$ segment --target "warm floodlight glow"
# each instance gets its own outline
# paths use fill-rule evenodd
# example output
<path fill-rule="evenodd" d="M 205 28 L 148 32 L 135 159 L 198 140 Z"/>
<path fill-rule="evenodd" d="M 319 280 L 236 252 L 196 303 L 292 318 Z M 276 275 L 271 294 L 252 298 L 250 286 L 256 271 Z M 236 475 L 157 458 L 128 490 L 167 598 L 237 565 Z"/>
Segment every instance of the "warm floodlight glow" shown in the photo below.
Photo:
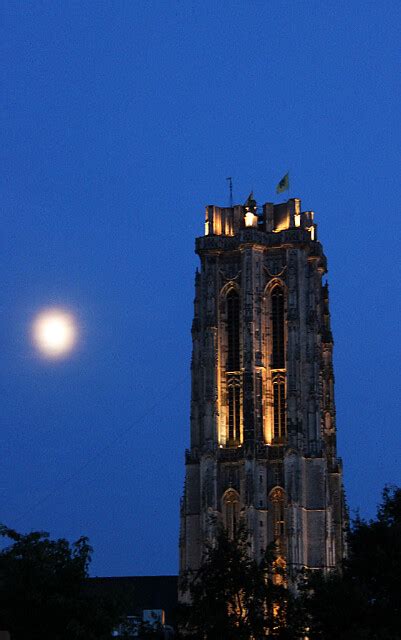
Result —
<path fill-rule="evenodd" d="M 277 224 L 273 230 L 274 233 L 278 233 L 283 230 L 287 230 L 289 227 L 289 221 L 287 216 L 284 220 Z"/>
<path fill-rule="evenodd" d="M 77 329 L 75 320 L 72 314 L 59 309 L 51 309 L 41 312 L 36 318 L 33 325 L 33 337 L 36 347 L 45 357 L 54 358 L 59 358 L 65 356 L 71 351 L 75 344 L 77 339 Z"/>
<path fill-rule="evenodd" d="M 251 211 L 247 211 L 245 215 L 245 226 L 248 227 L 256 227 L 258 219 L 256 215 L 254 215 Z"/>

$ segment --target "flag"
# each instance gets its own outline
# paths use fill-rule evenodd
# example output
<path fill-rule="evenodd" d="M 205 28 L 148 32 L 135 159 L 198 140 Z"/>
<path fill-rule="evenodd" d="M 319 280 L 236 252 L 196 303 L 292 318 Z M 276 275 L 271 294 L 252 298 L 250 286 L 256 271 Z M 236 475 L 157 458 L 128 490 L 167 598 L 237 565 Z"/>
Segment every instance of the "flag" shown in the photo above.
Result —
<path fill-rule="evenodd" d="M 289 173 L 287 172 L 277 185 L 276 189 L 276 193 L 281 193 L 286 191 L 289 190 Z"/>

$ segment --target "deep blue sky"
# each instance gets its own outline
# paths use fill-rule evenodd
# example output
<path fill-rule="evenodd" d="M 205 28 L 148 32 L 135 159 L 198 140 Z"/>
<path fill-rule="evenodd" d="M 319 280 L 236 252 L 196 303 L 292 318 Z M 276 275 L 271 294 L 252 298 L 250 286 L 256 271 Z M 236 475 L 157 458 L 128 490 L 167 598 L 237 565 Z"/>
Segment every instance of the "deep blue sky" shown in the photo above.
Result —
<path fill-rule="evenodd" d="M 190 340 L 194 271 L 198 261 L 193 253 L 194 237 L 202 234 L 205 204 L 227 204 L 226 176 L 234 176 L 234 199 L 242 203 L 252 188 L 259 203 L 273 199 L 276 182 L 289 170 L 292 197 L 302 197 L 303 209 L 314 209 L 328 261 L 335 354 L 339 452 L 343 459 L 349 507 L 371 517 L 385 482 L 401 484 L 400 379 L 401 64 L 399 0 L 207 2 L 148 1 L 72 2 L 2 1 L 2 103 L 0 362 L 1 423 L 0 520 L 20 530 L 41 529 L 72 539 L 87 533 L 95 549 L 92 574 L 107 575 L 170 573 L 177 572 L 178 511 L 184 471 L 184 450 L 188 443 Z M 57 304 L 75 312 L 83 333 L 78 351 L 67 361 L 51 363 L 39 359 L 30 345 L 29 326 L 36 311 Z"/>

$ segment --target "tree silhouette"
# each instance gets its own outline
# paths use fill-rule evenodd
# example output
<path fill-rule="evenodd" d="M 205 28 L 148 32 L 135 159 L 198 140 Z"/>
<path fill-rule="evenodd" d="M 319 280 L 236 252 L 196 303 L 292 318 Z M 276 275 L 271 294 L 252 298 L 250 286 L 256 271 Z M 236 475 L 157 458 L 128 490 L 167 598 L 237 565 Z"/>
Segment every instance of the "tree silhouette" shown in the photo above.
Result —
<path fill-rule="evenodd" d="M 91 597 L 86 588 L 86 581 L 92 550 L 86 537 L 82 537 L 71 545 L 66 539 L 51 540 L 46 532 L 33 532 L 26 535 L 21 534 L 0 524 L 0 535 L 12 542 L 0 552 L 0 628 L 10 630 L 12 640 L 101 640 L 110 638 L 112 629 L 118 622 L 119 612 L 116 604 L 97 598 Z"/>
<path fill-rule="evenodd" d="M 242 527 L 233 540 L 222 527 L 218 532 L 215 544 L 208 546 L 204 562 L 198 571 L 187 574 L 181 586 L 183 592 L 189 592 L 191 604 L 184 606 L 181 612 L 181 632 L 183 636 L 196 640 L 259 640 L 267 635 L 278 638 L 300 638 L 294 598 L 289 590 L 284 586 L 285 578 L 283 569 L 278 566 L 274 569 L 274 549 L 269 549 L 260 563 L 250 558 L 247 531 Z"/>
<path fill-rule="evenodd" d="M 401 640 L 401 489 L 396 487 L 386 487 L 383 492 L 381 505 L 379 506 L 376 519 L 368 522 L 358 517 L 354 522 L 349 533 L 349 556 L 345 563 L 343 572 L 327 576 L 317 575 L 310 576 L 304 587 L 304 603 L 308 616 L 310 629 L 308 635 L 311 640 Z"/>

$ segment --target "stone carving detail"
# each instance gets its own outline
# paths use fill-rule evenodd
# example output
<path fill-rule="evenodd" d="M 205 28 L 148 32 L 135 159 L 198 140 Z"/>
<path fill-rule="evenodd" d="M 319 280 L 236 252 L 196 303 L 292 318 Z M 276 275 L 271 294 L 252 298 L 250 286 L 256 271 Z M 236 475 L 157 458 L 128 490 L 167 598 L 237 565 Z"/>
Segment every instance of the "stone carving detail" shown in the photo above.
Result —
<path fill-rule="evenodd" d="M 264 265 L 264 269 L 270 279 L 276 277 L 283 278 L 284 275 L 287 269 L 287 265 L 283 263 L 281 255 L 274 258 L 268 259 L 266 265 Z"/>
<path fill-rule="evenodd" d="M 246 474 L 245 498 L 245 499 L 248 506 L 253 504 L 254 498 L 254 482 L 253 475 L 250 470 Z"/>
<path fill-rule="evenodd" d="M 239 281 L 241 274 L 241 269 L 238 268 L 236 263 L 230 263 L 225 267 L 224 272 L 221 268 L 219 271 L 222 281 L 226 283 L 230 282 L 234 283 Z"/>
<path fill-rule="evenodd" d="M 224 479 L 225 477 L 223 489 L 224 491 L 228 488 L 234 489 L 239 493 L 240 489 L 239 472 L 239 468 L 230 465 L 225 468 Z"/>
<path fill-rule="evenodd" d="M 207 316 L 209 320 L 213 320 L 215 313 L 215 285 L 213 275 L 213 273 L 210 273 L 207 280 L 207 287 L 206 304 Z"/>
<path fill-rule="evenodd" d="M 210 470 L 208 469 L 205 476 L 203 483 L 202 497 L 203 499 L 202 501 L 205 508 L 209 508 L 213 507 L 213 492 L 214 494 L 212 476 Z"/>

